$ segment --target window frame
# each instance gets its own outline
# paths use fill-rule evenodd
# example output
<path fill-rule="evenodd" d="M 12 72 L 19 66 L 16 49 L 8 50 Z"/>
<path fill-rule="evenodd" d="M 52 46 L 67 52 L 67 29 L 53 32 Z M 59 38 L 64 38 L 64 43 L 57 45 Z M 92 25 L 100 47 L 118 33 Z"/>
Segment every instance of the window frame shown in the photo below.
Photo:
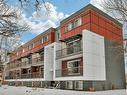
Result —
<path fill-rule="evenodd" d="M 70 72 L 68 72 L 68 75 L 77 75 L 77 74 L 80 74 L 80 62 L 81 62 L 81 59 L 76 59 L 76 60 L 69 61 L 67 62 L 67 69 L 68 69 L 68 71 L 70 70 L 71 71 L 71 73 Z M 74 70 L 75 70 L 75 68 L 78 68 L 78 70 L 79 72 L 76 73 L 73 73 Z M 73 64 L 74 64 L 74 62 L 79 62 L 78 64 L 78 67 L 75 66 Z M 73 65 L 72 67 L 70 66 Z M 70 65 L 70 64 L 72 64 Z M 72 71 L 71 71 L 72 70 Z"/>
<path fill-rule="evenodd" d="M 42 38 L 42 44 L 48 42 L 49 40 L 49 39 L 48 35 L 44 36 Z M 45 38 L 46 38 L 46 39 L 45 40 Z"/>
<path fill-rule="evenodd" d="M 67 24 L 67 26 L 65 28 L 65 32 L 71 31 L 73 29 L 77 27 L 82 25 L 82 17 L 80 17 L 71 22 Z M 76 24 L 76 22 L 77 22 L 77 23 Z"/>

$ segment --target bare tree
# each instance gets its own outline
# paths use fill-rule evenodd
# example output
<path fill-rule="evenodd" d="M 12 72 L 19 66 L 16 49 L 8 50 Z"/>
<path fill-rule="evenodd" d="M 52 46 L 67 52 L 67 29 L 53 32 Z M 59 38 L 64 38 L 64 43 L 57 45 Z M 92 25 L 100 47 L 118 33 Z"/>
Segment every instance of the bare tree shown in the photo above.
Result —
<path fill-rule="evenodd" d="M 127 33 L 126 28 L 127 30 L 127 0 L 103 0 L 102 3 L 102 7 L 110 14 L 116 19 L 122 23 L 123 23 L 123 31 L 125 32 L 126 31 Z M 125 38 L 127 36 L 126 32 L 124 35 Z"/>
<path fill-rule="evenodd" d="M 103 0 L 102 3 L 102 7 L 110 14 L 117 20 L 121 22 L 122 24 L 123 22 L 123 29 L 124 33 L 123 34 L 124 38 L 124 42 L 123 41 L 122 43 L 122 44 L 120 44 L 109 48 L 113 48 L 117 50 L 117 54 L 119 58 L 124 52 L 125 54 L 125 58 L 127 55 L 127 37 L 126 39 L 127 35 L 127 32 L 126 34 L 127 31 L 126 32 L 127 29 L 127 0 Z M 118 39 L 114 39 L 114 41 L 116 40 Z M 124 43 L 124 45 L 123 47 L 123 43 Z"/>
<path fill-rule="evenodd" d="M 8 6 L 3 0 L 1 1 L 0 2 L 0 55 L 5 54 L 7 54 L 8 50 L 13 49 L 10 47 L 13 47 L 15 45 L 16 39 L 14 39 L 15 37 L 19 35 L 23 32 L 28 30 L 29 28 L 27 24 L 26 23 L 22 23 L 22 25 L 19 21 L 20 17 L 21 17 L 21 13 L 19 9 L 16 9 L 13 7 Z M 5 51 L 4 53 L 2 52 Z"/>
<path fill-rule="evenodd" d="M 127 0 L 103 0 L 102 3 L 103 8 L 109 12 L 112 13 L 115 18 L 120 21 L 125 22 L 127 21 Z"/>
<path fill-rule="evenodd" d="M 7 52 L 14 49 L 14 45 L 15 47 L 19 46 L 19 42 L 20 44 L 19 40 L 18 43 L 15 38 L 18 35 L 19 36 L 21 32 L 26 31 L 30 29 L 27 24 L 21 25 L 19 24 L 18 19 L 19 19 L 21 14 L 20 11 L 21 10 L 16 9 L 12 7 L 11 7 L 7 4 L 9 0 L 0 0 L 0 55 L 4 54 L 5 55 L 3 56 L 7 55 Z M 51 9 L 47 6 L 49 5 L 46 5 L 45 0 L 17 0 L 17 2 L 19 2 L 21 6 L 21 8 L 25 9 L 30 7 L 30 6 L 38 11 L 41 9 L 42 3 L 47 11 L 47 14 L 50 10 Z M 4 50 L 4 53 L 3 52 Z"/>
<path fill-rule="evenodd" d="M 32 6 L 33 7 L 37 10 L 40 10 L 40 6 L 43 4 L 48 12 L 49 10 L 49 9 L 47 5 L 46 4 L 46 0 L 17 0 L 20 2 L 21 6 L 22 7 L 24 8 L 28 8 L 28 6 Z"/>

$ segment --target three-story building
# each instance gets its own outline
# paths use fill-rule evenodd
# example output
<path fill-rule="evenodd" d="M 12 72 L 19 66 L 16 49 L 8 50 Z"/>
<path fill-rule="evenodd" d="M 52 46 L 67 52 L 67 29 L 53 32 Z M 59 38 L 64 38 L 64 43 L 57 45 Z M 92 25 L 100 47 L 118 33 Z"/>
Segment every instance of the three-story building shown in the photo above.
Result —
<path fill-rule="evenodd" d="M 93 89 L 98 90 L 119 89 L 125 88 L 125 73 L 124 58 L 123 43 L 122 28 L 122 24 L 117 21 L 105 13 L 90 4 L 85 7 L 70 16 L 62 21 L 61 22 L 59 27 L 55 29 L 51 28 L 36 37 L 22 46 L 17 50 L 10 54 L 10 62 L 6 66 L 6 70 L 5 80 L 11 85 L 22 85 L 34 87 L 54 87 L 64 89 L 87 90 Z"/>

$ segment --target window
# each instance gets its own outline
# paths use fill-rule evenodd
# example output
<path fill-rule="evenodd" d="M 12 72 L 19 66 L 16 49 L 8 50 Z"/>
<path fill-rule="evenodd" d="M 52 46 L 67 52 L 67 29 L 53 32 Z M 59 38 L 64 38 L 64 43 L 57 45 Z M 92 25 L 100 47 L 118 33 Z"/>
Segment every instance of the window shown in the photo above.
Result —
<path fill-rule="evenodd" d="M 48 34 L 46 37 L 45 35 L 42 39 L 42 43 L 48 42 Z"/>
<path fill-rule="evenodd" d="M 83 81 L 75 81 L 75 89 L 82 90 L 83 88 Z"/>
<path fill-rule="evenodd" d="M 60 33 L 57 34 L 58 40 L 60 37 Z"/>
<path fill-rule="evenodd" d="M 72 54 L 73 53 L 80 52 L 82 50 L 81 43 L 81 39 L 77 39 L 75 40 L 74 40 L 70 42 L 67 43 L 67 54 Z"/>
<path fill-rule="evenodd" d="M 22 51 L 24 53 L 25 52 L 24 47 Z"/>
<path fill-rule="evenodd" d="M 72 23 L 69 23 L 67 27 L 67 31 L 70 31 L 72 28 Z"/>
<path fill-rule="evenodd" d="M 69 89 L 73 89 L 73 81 L 66 81 L 66 88 Z"/>
<path fill-rule="evenodd" d="M 75 28 L 81 25 L 81 18 L 80 18 L 76 20 L 75 20 L 74 24 L 74 28 Z"/>
<path fill-rule="evenodd" d="M 43 45 L 43 37 L 41 41 L 42 43 Z"/>
<path fill-rule="evenodd" d="M 33 43 L 29 45 L 29 49 L 30 51 L 33 47 L 34 49 L 34 43 Z"/>
<path fill-rule="evenodd" d="M 34 48 L 34 41 L 32 44 L 32 48 Z"/>
<path fill-rule="evenodd" d="M 30 43 L 29 48 L 30 51 L 32 49 L 32 45 Z"/>
<path fill-rule="evenodd" d="M 19 56 L 18 50 L 17 52 L 17 56 Z"/>
<path fill-rule="evenodd" d="M 69 75 L 80 74 L 80 58 L 79 60 L 75 60 L 67 62 L 68 74 Z"/>
<path fill-rule="evenodd" d="M 75 28 L 75 23 L 72 23 L 72 29 Z"/>
<path fill-rule="evenodd" d="M 60 39 L 60 33 L 57 33 L 57 38 Z"/>
<path fill-rule="evenodd" d="M 66 28 L 65 27 L 65 32 L 72 30 L 72 29 L 77 27 L 81 25 L 82 21 L 81 17 L 72 22 L 68 24 Z"/>

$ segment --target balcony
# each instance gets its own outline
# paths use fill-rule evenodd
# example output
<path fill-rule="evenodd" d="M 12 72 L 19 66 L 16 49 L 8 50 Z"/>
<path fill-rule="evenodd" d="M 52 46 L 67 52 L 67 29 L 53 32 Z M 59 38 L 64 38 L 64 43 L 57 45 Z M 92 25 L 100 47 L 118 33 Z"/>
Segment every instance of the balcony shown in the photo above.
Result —
<path fill-rule="evenodd" d="M 15 64 L 13 63 L 11 64 L 10 64 L 8 68 L 10 69 L 14 69 L 15 68 Z"/>
<path fill-rule="evenodd" d="M 21 67 L 21 63 L 17 63 L 19 64 L 15 64 L 15 68 L 17 68 Z"/>
<path fill-rule="evenodd" d="M 21 67 L 24 67 L 30 65 L 29 61 L 26 61 L 21 63 Z"/>
<path fill-rule="evenodd" d="M 33 72 L 31 76 L 31 78 L 43 78 L 43 73 L 37 72 Z"/>
<path fill-rule="evenodd" d="M 67 48 L 65 48 L 61 50 L 56 51 L 56 59 L 65 58 L 63 57 L 72 56 L 82 52 L 82 50 L 81 43 L 76 45 L 70 46 Z"/>
<path fill-rule="evenodd" d="M 44 59 L 44 57 L 36 57 L 38 58 L 33 58 L 32 60 L 32 64 L 29 63 L 29 61 L 26 61 L 18 63 L 12 63 L 8 65 L 7 66 L 8 71 L 10 69 L 12 69 L 19 68 L 33 65 L 34 66 L 38 65 L 36 66 L 41 65 L 43 65 Z"/>
<path fill-rule="evenodd" d="M 43 74 L 44 76 L 43 72 L 32 72 L 34 73 L 26 74 L 21 74 L 21 78 L 23 79 L 27 79 L 38 78 L 43 78 Z"/>
<path fill-rule="evenodd" d="M 27 79 L 31 78 L 31 74 L 26 74 L 28 73 L 24 74 L 21 74 L 21 77 L 19 78 L 23 79 Z"/>
<path fill-rule="evenodd" d="M 33 58 L 32 61 L 32 65 L 36 65 L 34 66 L 39 65 L 43 65 L 44 63 L 44 57 L 35 57 L 37 58 Z"/>
<path fill-rule="evenodd" d="M 15 79 L 11 76 L 5 76 L 5 79 Z"/>
<path fill-rule="evenodd" d="M 83 67 L 74 67 L 72 68 L 60 69 L 56 70 L 56 77 L 67 77 L 78 76 L 82 76 L 83 74 Z"/>
<path fill-rule="evenodd" d="M 7 76 L 5 76 L 5 79 L 30 79 L 39 78 L 43 78 L 44 76 L 43 72 L 34 72 L 32 73 L 27 74 L 29 73 L 27 73 L 19 75 Z"/>
<path fill-rule="evenodd" d="M 11 63 L 7 65 L 6 69 L 8 70 L 17 68 L 21 67 L 21 63 Z"/>

